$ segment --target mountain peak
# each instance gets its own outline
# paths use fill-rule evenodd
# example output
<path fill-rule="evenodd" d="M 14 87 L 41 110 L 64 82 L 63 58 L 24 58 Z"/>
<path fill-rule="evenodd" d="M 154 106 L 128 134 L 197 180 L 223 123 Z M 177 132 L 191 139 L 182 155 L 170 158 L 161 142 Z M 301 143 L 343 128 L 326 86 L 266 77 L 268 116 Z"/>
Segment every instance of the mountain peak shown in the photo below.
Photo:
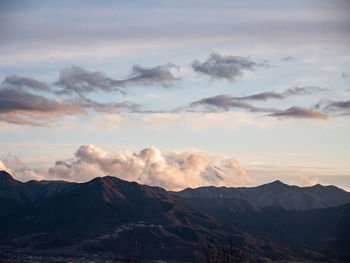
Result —
<path fill-rule="evenodd" d="M 271 182 L 271 184 L 278 185 L 286 185 L 284 183 L 279 180 L 274 180 L 276 181 Z"/>
<path fill-rule="evenodd" d="M 276 180 L 270 183 L 265 184 L 258 187 L 284 187 L 289 185 L 285 184 L 279 180 Z"/>
<path fill-rule="evenodd" d="M 14 179 L 10 174 L 3 170 L 4 171 L 0 171 L 0 181 L 3 182 L 9 182 L 14 181 Z"/>
<path fill-rule="evenodd" d="M 88 185 L 91 187 L 99 187 L 97 188 L 103 191 L 107 191 L 117 193 L 118 191 L 118 195 L 128 193 L 126 192 L 135 191 L 135 189 L 137 189 L 141 191 L 147 191 L 148 187 L 146 187 L 135 182 L 129 182 L 114 176 L 106 176 L 102 177 L 97 177 L 86 183 Z"/>
<path fill-rule="evenodd" d="M 86 183 L 94 185 L 95 184 L 101 185 L 108 186 L 114 185 L 120 187 L 124 185 L 131 183 L 127 181 L 126 181 L 114 176 L 106 176 L 102 177 L 97 177 Z"/>

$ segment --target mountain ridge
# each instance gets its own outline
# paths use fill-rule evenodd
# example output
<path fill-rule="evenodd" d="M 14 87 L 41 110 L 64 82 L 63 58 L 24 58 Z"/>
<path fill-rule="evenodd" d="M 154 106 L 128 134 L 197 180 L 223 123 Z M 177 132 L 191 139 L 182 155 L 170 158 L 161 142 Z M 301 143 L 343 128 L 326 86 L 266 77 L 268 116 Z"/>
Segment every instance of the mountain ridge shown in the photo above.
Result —
<path fill-rule="evenodd" d="M 288 210 L 305 210 L 317 208 L 323 208 L 339 206 L 350 202 L 350 193 L 338 187 L 332 185 L 324 186 L 319 184 L 307 187 L 301 187 L 294 185 L 289 185 L 285 184 L 279 180 L 278 180 L 258 186 L 252 187 L 224 187 L 206 186 L 195 188 L 189 188 L 179 191 L 167 191 L 161 187 L 151 186 L 153 190 L 160 192 L 168 192 L 174 196 L 182 198 L 225 198 L 244 199 L 248 202 L 253 203 L 259 207 L 270 206 L 279 206 Z M 16 204 L 15 206 L 34 201 L 54 195 L 62 191 L 66 191 L 79 184 L 74 182 L 51 180 L 44 180 L 40 181 L 32 180 L 24 183 L 16 180 L 8 173 L 4 171 L 0 171 L 0 199 L 9 199 Z M 106 176 L 104 177 L 97 177 L 93 179 L 100 178 L 106 178 L 106 180 L 110 180 L 116 176 Z"/>
<path fill-rule="evenodd" d="M 252 202 L 261 207 L 268 206 L 280 206 L 285 209 L 292 210 L 292 209 L 301 210 L 306 210 L 316 208 L 324 208 L 342 205 L 350 202 L 350 193 L 342 189 L 332 185 L 328 186 L 317 185 L 309 187 L 301 187 L 293 185 L 287 185 L 278 180 L 255 187 L 223 187 L 207 186 L 195 188 L 187 188 L 181 191 L 170 191 L 170 193 L 181 198 L 226 198 L 243 199 Z"/>
<path fill-rule="evenodd" d="M 192 256 L 199 254 L 208 240 L 215 240 L 216 244 L 225 245 L 231 239 L 238 248 L 243 248 L 258 262 L 270 262 L 267 260 L 298 260 L 339 262 L 339 255 L 348 248 L 350 232 L 347 223 L 350 218 L 350 204 L 336 207 L 307 210 L 288 210 L 279 206 L 262 206 L 244 198 L 237 198 L 245 191 L 249 192 L 242 196 L 256 196 L 262 194 L 264 198 L 271 197 L 270 193 L 277 189 L 283 189 L 300 191 L 299 187 L 285 185 L 279 181 L 254 188 L 229 188 L 205 187 L 185 191 L 186 197 L 181 196 L 175 192 L 169 192 L 161 188 L 130 182 L 113 176 L 97 177 L 85 183 L 72 183 L 61 181 L 32 181 L 25 183 L 19 182 L 7 174 L 1 173 L 4 177 L 0 179 L 0 236 L 0 248 L 12 246 L 15 250 L 19 245 L 23 251 L 41 253 L 45 251 L 56 251 L 60 248 L 71 251 L 75 250 L 96 253 L 103 251 L 122 251 L 126 249 L 137 251 L 142 251 L 142 255 L 148 258 L 155 258 L 160 255 L 165 259 L 175 259 L 181 262 L 192 260 Z M 324 193 L 325 188 L 318 186 L 313 191 Z M 329 255 L 323 250 L 328 246 L 333 254 Z M 330 227 L 322 230 L 323 224 Z M 8 193 L 2 189 L 12 189 Z"/>

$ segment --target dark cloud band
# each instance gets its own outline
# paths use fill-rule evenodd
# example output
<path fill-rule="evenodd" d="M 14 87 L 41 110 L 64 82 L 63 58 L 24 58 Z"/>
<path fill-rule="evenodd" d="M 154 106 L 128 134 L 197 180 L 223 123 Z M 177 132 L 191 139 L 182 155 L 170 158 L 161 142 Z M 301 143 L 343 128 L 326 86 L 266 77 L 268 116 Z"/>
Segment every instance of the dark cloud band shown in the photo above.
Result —
<path fill-rule="evenodd" d="M 147 67 L 133 66 L 130 74 L 126 79 L 119 80 L 107 77 L 104 73 L 97 71 L 89 71 L 80 67 L 75 66 L 61 70 L 59 80 L 54 84 L 60 88 L 62 88 L 56 93 L 61 94 L 66 94 L 70 95 L 75 94 L 82 96 L 87 93 L 100 91 L 107 92 L 119 92 L 125 94 L 126 92 L 124 88 L 128 86 L 160 86 L 164 88 L 170 87 L 174 81 L 179 80 L 174 77 L 170 69 L 176 67 L 171 64 L 159 66 L 146 68 Z"/>
<path fill-rule="evenodd" d="M 283 114 L 292 116 L 295 110 L 295 116 L 297 116 L 297 112 L 298 107 L 291 108 L 291 110 L 284 112 L 277 109 L 269 108 L 256 107 L 245 101 L 264 101 L 272 99 L 284 99 L 290 96 L 297 95 L 309 95 L 314 92 L 323 91 L 323 89 L 316 87 L 295 87 L 287 90 L 283 92 L 277 92 L 271 91 L 253 94 L 248 96 L 234 97 L 231 95 L 227 94 L 204 98 L 200 100 L 191 103 L 190 108 L 198 107 L 199 106 L 203 106 L 210 110 L 215 111 L 215 109 L 223 110 L 227 111 L 234 108 L 238 108 L 253 112 L 273 112 L 272 116 L 282 116 Z"/>
<path fill-rule="evenodd" d="M 192 67 L 194 71 L 202 74 L 207 75 L 214 79 L 225 79 L 229 81 L 233 81 L 238 77 L 243 75 L 245 71 L 252 71 L 259 67 L 264 67 L 268 66 L 268 62 L 257 62 L 245 57 L 235 56 L 222 56 L 216 53 L 212 53 L 206 61 L 202 62 L 196 60 L 192 62 Z"/>
<path fill-rule="evenodd" d="M 300 119 L 304 118 L 309 119 L 327 119 L 327 115 L 312 109 L 301 107 L 292 107 L 285 110 L 283 110 L 277 111 L 269 115 L 270 116 L 282 118 L 295 118 Z"/>
<path fill-rule="evenodd" d="M 317 87 L 314 87 L 310 86 L 311 87 L 296 87 L 285 90 L 287 91 L 281 92 L 277 92 L 271 91 L 259 93 L 247 96 L 239 97 L 233 97 L 237 100 L 241 100 L 245 101 L 246 100 L 265 101 L 271 99 L 284 99 L 291 96 L 304 95 L 310 95 L 314 93 L 328 90 Z"/>
<path fill-rule="evenodd" d="M 240 101 L 236 99 L 230 95 L 220 95 L 212 97 L 204 98 L 200 100 L 190 103 L 190 107 L 203 106 L 207 107 L 212 107 L 227 111 L 228 110 L 232 108 L 239 108 L 251 111 L 259 111 L 259 109 L 248 103 Z"/>
<path fill-rule="evenodd" d="M 339 114 L 344 115 L 350 115 L 350 101 L 348 100 L 344 100 L 346 101 L 332 101 L 328 102 L 324 107 L 323 105 L 323 110 L 327 112 Z M 322 105 L 316 105 L 319 107 Z"/>
<path fill-rule="evenodd" d="M 32 78 L 24 77 L 20 77 L 16 75 L 11 75 L 13 76 L 7 76 L 2 83 L 4 85 L 9 85 L 17 88 L 24 89 L 29 89 L 41 91 L 50 91 L 50 90 L 49 86 L 45 83 L 34 79 Z"/>
<path fill-rule="evenodd" d="M 22 90 L 12 89 L 0 89 L 0 120 L 11 123 L 35 125 L 40 125 L 42 121 L 52 117 L 70 114 L 76 115 L 77 114 L 86 114 L 85 109 L 72 103 L 64 101 L 52 100 L 42 96 L 33 94 Z"/>

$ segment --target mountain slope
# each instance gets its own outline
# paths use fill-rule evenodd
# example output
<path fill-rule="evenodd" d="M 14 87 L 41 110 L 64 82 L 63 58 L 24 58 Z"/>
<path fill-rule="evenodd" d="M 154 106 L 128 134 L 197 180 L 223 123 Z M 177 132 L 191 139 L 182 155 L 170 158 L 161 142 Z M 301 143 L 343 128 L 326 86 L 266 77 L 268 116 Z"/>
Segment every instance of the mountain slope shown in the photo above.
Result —
<path fill-rule="evenodd" d="M 223 196 L 222 190 L 231 194 L 231 189 L 210 187 L 203 190 L 207 192 L 206 198 L 182 198 L 170 194 L 163 189 L 126 181 L 110 176 L 94 179 L 85 183 L 67 184 L 63 182 L 37 182 L 21 183 L 6 174 L 2 179 L 3 199 L 21 202 L 17 210 L 0 215 L 0 249 L 11 247 L 15 249 L 19 247 L 28 253 L 56 253 L 59 249 L 65 253 L 81 253 L 120 252 L 127 249 L 149 258 L 175 259 L 182 262 L 186 260 L 191 261 L 194 255 L 203 255 L 203 245 L 212 239 L 220 245 L 227 244 L 229 239 L 233 240 L 237 247 L 244 247 L 249 255 L 256 259 L 323 260 L 330 259 L 317 247 L 313 248 L 312 231 L 318 231 L 318 228 L 311 228 L 310 239 L 299 244 L 300 236 L 292 234 L 295 227 L 301 226 L 307 229 L 312 221 L 323 214 L 311 214 L 307 216 L 292 213 L 305 213 L 310 211 L 289 211 L 276 207 L 260 207 L 249 200 Z M 322 223 L 332 226 L 329 233 L 333 234 L 336 229 L 345 229 L 349 211 L 345 208 L 339 211 L 330 211 Z M 338 221 L 333 218 L 333 213 L 339 217 Z M 289 219 L 293 224 L 286 224 Z M 349 239 L 345 236 L 340 241 Z M 270 225 L 265 222 L 270 219 Z M 285 238 L 278 237 L 282 234 Z"/>
<path fill-rule="evenodd" d="M 35 181 L 33 180 L 25 183 L 15 180 L 11 175 L 4 171 L 0 171 L 0 217 L 7 214 L 12 213 L 24 206 L 32 202 L 49 197 L 56 194 L 66 190 L 75 185 L 77 183 L 73 183 L 62 181 Z"/>
<path fill-rule="evenodd" d="M 0 198 L 12 199 L 17 201 L 18 203 L 22 203 L 34 201 L 54 195 L 76 184 L 71 182 L 61 181 L 53 181 L 55 180 L 47 181 L 37 181 L 33 180 L 23 183 L 14 179 L 11 175 L 4 171 L 0 171 Z"/>
<path fill-rule="evenodd" d="M 287 210 L 277 206 L 266 206 L 261 208 L 246 200 L 232 198 L 228 199 L 182 198 L 181 200 L 196 209 L 215 218 L 220 222 L 227 225 L 233 225 L 242 231 L 261 236 L 267 237 L 272 240 L 280 242 L 281 241 L 297 244 L 302 244 L 317 249 L 334 248 L 338 250 L 343 250 L 350 249 L 350 203 L 337 207 L 325 208 L 306 210 Z"/>
<path fill-rule="evenodd" d="M 190 208 L 174 198 L 165 191 L 156 191 L 151 187 L 131 182 L 124 181 L 115 177 L 108 176 L 103 178 L 96 178 L 86 183 L 76 185 L 67 192 L 64 191 L 58 194 L 54 195 L 28 206 L 22 213 L 20 219 L 11 220 L 9 223 L 19 231 L 37 231 L 36 228 L 47 231 L 96 231 L 100 232 L 127 223 L 132 222 L 145 221 L 154 224 L 179 225 L 184 224 L 196 224 L 207 225 L 212 224 L 208 217 Z"/>
<path fill-rule="evenodd" d="M 25 247 L 30 251 L 37 251 L 37 249 L 56 249 L 65 245 L 68 249 L 93 251 L 107 249 L 112 250 L 133 249 L 138 243 L 144 254 L 154 258 L 159 251 L 163 251 L 164 257 L 185 258 L 191 257 L 192 250 L 198 249 L 206 236 L 225 238 L 225 234 L 218 223 L 211 218 L 175 199 L 162 189 L 125 181 L 114 177 L 107 176 L 102 178 L 96 178 L 86 183 L 73 185 L 69 190 L 62 191 L 54 195 L 23 205 L 19 211 L 0 217 L 0 234 L 5 245 L 12 242 L 18 247 L 18 242 L 12 240 L 26 240 Z M 39 240 L 35 237 L 39 235 Z"/>
<path fill-rule="evenodd" d="M 209 238 L 224 244 L 231 238 L 240 246 L 244 246 L 257 257 L 256 251 L 260 251 L 261 255 L 268 256 L 271 247 L 278 250 L 281 255 L 286 253 L 287 249 L 272 243 L 260 240 L 238 231 L 233 227 L 224 227 L 215 220 L 181 202 L 162 189 L 125 181 L 114 177 L 107 176 L 102 178 L 96 178 L 86 183 L 76 184 L 67 191 L 63 191 L 55 195 L 29 203 L 20 210 L 0 218 L 0 234 L 3 238 L 2 242 L 12 243 L 16 246 L 23 243 L 13 240 L 25 240 L 24 245 L 28 251 L 37 251 L 37 249 L 55 249 L 64 246 L 68 249 L 93 251 L 108 250 L 112 251 L 133 250 L 142 250 L 142 255 L 152 258 L 160 255 L 164 258 L 171 258 L 181 260 L 192 260 L 194 253 L 202 253 L 203 245 Z"/>

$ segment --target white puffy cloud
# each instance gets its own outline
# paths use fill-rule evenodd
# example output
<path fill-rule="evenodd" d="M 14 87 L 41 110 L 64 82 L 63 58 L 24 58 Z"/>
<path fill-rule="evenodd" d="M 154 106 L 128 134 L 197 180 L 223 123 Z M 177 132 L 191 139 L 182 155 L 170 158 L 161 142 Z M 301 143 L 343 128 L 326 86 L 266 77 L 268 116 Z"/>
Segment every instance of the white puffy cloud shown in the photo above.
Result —
<path fill-rule="evenodd" d="M 10 174 L 16 179 L 20 181 L 38 180 L 42 180 L 45 178 L 44 177 L 31 169 L 27 168 L 16 156 L 8 154 L 6 158 L 4 160 L 0 160 L 0 171 L 4 170 Z"/>
<path fill-rule="evenodd" d="M 168 190 L 179 190 L 188 187 L 196 187 L 209 185 L 222 186 L 238 186 L 247 184 L 250 180 L 244 169 L 240 167 L 234 158 L 220 159 L 202 152 L 175 152 L 163 153 L 155 147 L 146 148 L 138 153 L 134 153 L 126 151 L 117 153 L 112 155 L 93 145 L 84 145 L 79 148 L 75 154 L 76 159 L 65 161 L 57 161 L 54 167 L 49 168 L 49 174 L 52 178 L 69 180 L 83 182 L 98 176 L 112 175 L 130 181 L 135 181 L 139 183 L 162 187 Z"/>
<path fill-rule="evenodd" d="M 6 167 L 4 163 L 0 160 L 0 171 L 5 171 L 10 173 L 12 171 Z"/>

